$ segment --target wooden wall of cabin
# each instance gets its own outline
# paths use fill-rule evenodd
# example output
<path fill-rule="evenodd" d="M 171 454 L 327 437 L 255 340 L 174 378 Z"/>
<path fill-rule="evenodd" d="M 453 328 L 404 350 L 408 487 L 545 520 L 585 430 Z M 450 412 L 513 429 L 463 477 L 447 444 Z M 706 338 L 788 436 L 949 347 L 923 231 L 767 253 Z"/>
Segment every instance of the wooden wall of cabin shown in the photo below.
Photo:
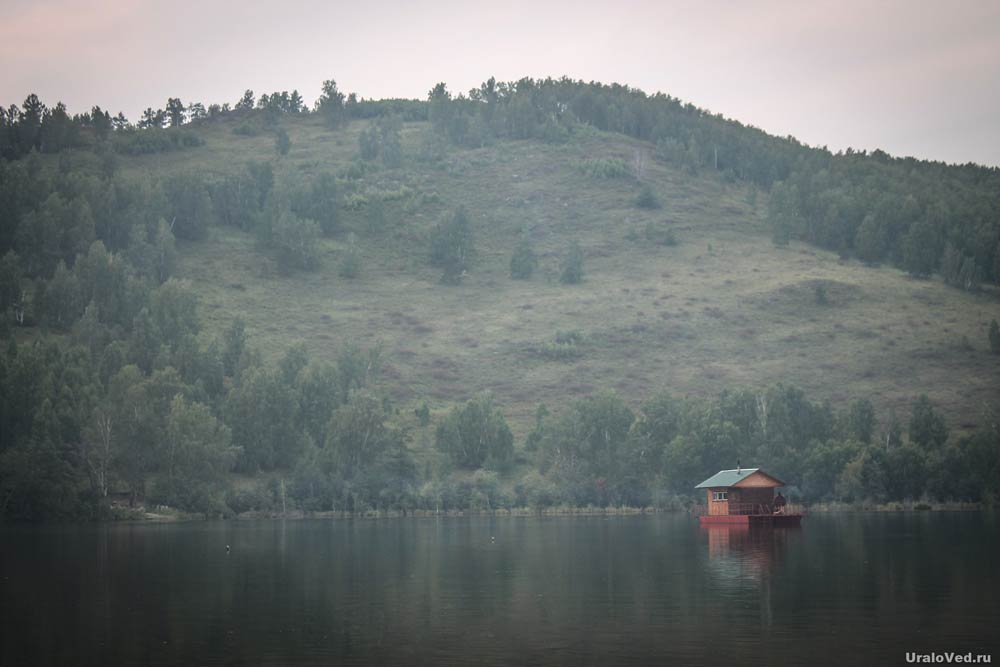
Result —
<path fill-rule="evenodd" d="M 738 482 L 739 488 L 773 488 L 781 485 L 781 482 L 760 471 L 756 471 Z"/>
<path fill-rule="evenodd" d="M 712 516 L 720 515 L 723 516 L 729 514 L 729 506 L 728 501 L 713 501 L 713 491 L 724 490 L 726 489 L 707 489 L 707 500 L 708 514 Z"/>

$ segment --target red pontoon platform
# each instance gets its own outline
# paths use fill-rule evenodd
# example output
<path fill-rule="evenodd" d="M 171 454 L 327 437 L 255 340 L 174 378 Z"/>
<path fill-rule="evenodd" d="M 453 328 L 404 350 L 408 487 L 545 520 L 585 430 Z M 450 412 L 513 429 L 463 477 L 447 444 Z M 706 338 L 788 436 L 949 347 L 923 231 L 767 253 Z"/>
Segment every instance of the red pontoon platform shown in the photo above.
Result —
<path fill-rule="evenodd" d="M 748 514 L 710 515 L 704 514 L 698 517 L 701 525 L 740 524 L 758 526 L 799 526 L 804 513 L 788 513 L 786 514 Z"/>

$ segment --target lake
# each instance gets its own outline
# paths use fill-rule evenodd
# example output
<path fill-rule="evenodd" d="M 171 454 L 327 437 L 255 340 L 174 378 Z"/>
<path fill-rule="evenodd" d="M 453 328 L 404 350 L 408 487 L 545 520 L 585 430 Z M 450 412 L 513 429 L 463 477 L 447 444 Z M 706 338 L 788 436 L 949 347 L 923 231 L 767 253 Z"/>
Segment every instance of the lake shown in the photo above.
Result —
<path fill-rule="evenodd" d="M 800 529 L 747 531 L 727 527 L 704 529 L 688 514 L 664 514 L 626 517 L 448 518 L 150 523 L 61 526 L 0 526 L 0 579 L 2 602 L 0 665 L 85 664 L 435 665 L 904 664 L 906 652 L 992 653 L 999 662 L 1000 580 L 1000 522 L 993 512 L 809 515 Z"/>

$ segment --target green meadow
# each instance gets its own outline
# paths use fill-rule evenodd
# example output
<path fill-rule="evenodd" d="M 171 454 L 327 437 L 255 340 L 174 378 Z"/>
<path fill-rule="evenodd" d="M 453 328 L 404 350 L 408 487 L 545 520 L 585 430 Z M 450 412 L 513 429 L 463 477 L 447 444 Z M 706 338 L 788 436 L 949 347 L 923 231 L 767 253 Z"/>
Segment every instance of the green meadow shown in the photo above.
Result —
<path fill-rule="evenodd" d="M 767 193 L 707 173 L 695 174 L 654 159 L 654 146 L 620 135 L 585 128 L 565 144 L 505 140 L 479 149 L 448 148 L 438 160 L 420 159 L 431 131 L 428 123 L 407 123 L 403 130 L 403 166 L 391 169 L 358 159 L 358 137 L 368 120 L 330 131 L 317 117 L 284 122 L 292 144 L 289 154 L 277 158 L 271 133 L 248 137 L 232 133 L 235 122 L 215 122 L 197 130 L 206 144 L 194 149 L 121 160 L 123 170 L 161 175 L 192 170 L 211 179 L 234 171 L 250 160 L 274 160 L 277 182 L 309 178 L 325 170 L 344 175 L 355 165 L 363 164 L 363 174 L 341 179 L 343 233 L 321 240 L 321 266 L 315 272 L 284 275 L 248 233 L 215 226 L 206 242 L 181 243 L 178 275 L 196 287 L 208 336 L 220 333 L 236 315 L 245 319 L 250 343 L 274 359 L 298 341 L 317 357 L 333 359 L 346 341 L 383 342 L 387 360 L 384 371 L 395 400 L 404 407 L 426 400 L 435 413 L 484 391 L 491 391 L 518 433 L 525 433 L 540 402 L 554 409 L 599 389 L 611 388 L 635 405 L 660 389 L 682 396 L 708 397 L 733 387 L 761 388 L 780 382 L 801 387 L 813 398 L 839 403 L 867 396 L 883 416 L 892 408 L 905 417 L 915 396 L 925 392 L 959 430 L 971 429 L 982 421 L 982 406 L 1000 393 L 1000 376 L 986 336 L 989 320 L 1000 316 L 995 290 L 968 293 L 888 267 L 873 267 L 800 242 L 776 248 L 766 227 Z M 459 286 L 441 285 L 439 270 L 428 265 L 428 236 L 433 225 L 461 204 L 472 220 L 478 255 Z M 511 280 L 509 265 L 512 249 L 522 233 L 529 236 L 540 265 L 530 280 Z M 576 286 L 559 283 L 560 263 L 573 239 L 584 251 L 584 280 Z M 359 277 L 350 280 L 337 274 L 351 231 L 363 260 Z M 580 332 L 573 355 L 553 359 L 545 350 L 562 331 Z M 583 167 L 589 161 L 618 159 L 629 167 L 624 175 L 608 177 L 589 175 Z M 661 208 L 644 209 L 635 205 L 643 183 L 653 190 Z M 384 222 L 372 230 L 367 202 L 383 198 Z"/>

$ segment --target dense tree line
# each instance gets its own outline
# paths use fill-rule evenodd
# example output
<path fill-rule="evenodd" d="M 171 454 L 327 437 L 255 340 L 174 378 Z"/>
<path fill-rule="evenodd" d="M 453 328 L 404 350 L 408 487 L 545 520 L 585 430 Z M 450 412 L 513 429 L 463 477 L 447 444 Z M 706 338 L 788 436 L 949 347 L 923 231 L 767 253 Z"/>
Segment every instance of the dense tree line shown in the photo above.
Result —
<path fill-rule="evenodd" d="M 812 500 L 879 501 L 922 498 L 990 499 L 996 490 L 988 475 L 1000 465 L 999 434 L 994 424 L 972 438 L 949 440 L 949 431 L 939 412 L 923 396 L 915 402 L 905 440 L 900 426 L 891 415 L 880 430 L 870 402 L 861 399 L 838 411 L 827 404 L 812 403 L 796 388 L 780 385 L 764 391 L 729 391 L 712 401 L 680 401 L 665 393 L 651 398 L 636 413 L 612 392 L 584 399 L 558 421 L 541 423 L 533 440 L 546 495 L 570 504 L 646 505 L 663 502 L 662 493 L 688 495 L 692 485 L 716 470 L 735 467 L 736 460 L 750 461 L 793 483 L 795 496 Z"/>
<path fill-rule="evenodd" d="M 1000 282 L 1000 202 L 996 170 L 970 166 L 954 167 L 889 158 L 883 154 L 849 154 L 835 157 L 818 168 L 797 170 L 772 189 L 769 213 L 777 242 L 796 237 L 872 264 L 889 262 L 920 278 L 939 271 L 947 283 L 974 292 L 982 282 Z"/>
<path fill-rule="evenodd" d="M 81 325 L 68 337 L 9 347 L 0 358 L 0 508 L 6 518 L 37 519 L 109 516 L 112 500 L 162 504 L 213 514 L 251 510 L 480 509 L 565 506 L 677 506 L 693 495 L 692 485 L 715 470 L 750 461 L 791 482 L 793 499 L 875 501 L 929 498 L 993 502 L 1000 470 L 1000 432 L 994 419 L 973 436 L 951 437 L 945 420 L 924 396 L 915 401 L 906 429 L 891 415 L 880 423 L 869 401 L 859 399 L 840 410 L 813 402 L 793 387 L 730 391 L 713 400 L 681 400 L 663 392 L 634 409 L 612 392 L 596 393 L 553 417 L 543 407 L 524 443 L 517 443 L 500 409 L 488 395 L 479 397 L 418 428 L 433 428 L 435 448 L 422 453 L 433 462 L 419 468 L 412 432 L 380 391 L 381 349 L 346 346 L 334 363 L 312 359 L 301 346 L 292 346 L 275 364 L 262 364 L 238 320 L 217 340 L 198 338 L 197 302 L 183 284 L 170 280 L 154 290 L 130 337 L 105 343 Z M 258 482 L 230 487 L 233 470 L 257 476 Z"/>
<path fill-rule="evenodd" d="M 197 135 L 179 129 L 185 120 L 206 117 L 197 113 L 204 108 L 199 103 L 186 108 L 179 99 L 170 98 L 165 108 L 156 110 L 149 107 L 135 124 L 130 123 L 121 112 L 113 117 L 99 106 L 94 106 L 90 112 L 70 116 L 64 104 L 58 103 L 53 107 L 47 107 L 36 95 L 30 94 L 20 106 L 12 105 L 0 111 L 0 157 L 10 160 L 23 157 L 34 151 L 45 153 L 58 153 L 66 149 L 88 147 L 103 150 L 111 149 L 124 154 L 138 154 L 160 152 L 201 145 L 202 141 Z M 164 132 L 164 128 L 179 128 L 172 132 Z"/>
<path fill-rule="evenodd" d="M 247 90 L 235 104 L 205 104 L 198 102 L 186 104 L 179 98 L 170 97 L 162 108 L 147 107 L 135 122 L 131 122 L 120 112 L 115 116 L 95 105 L 90 112 L 70 116 L 62 102 L 48 108 L 35 94 L 30 94 L 20 106 L 14 105 L 0 109 L 0 157 L 10 160 L 26 156 L 33 151 L 55 153 L 71 148 L 91 147 L 101 150 L 110 148 L 120 153 L 134 155 L 169 151 L 202 145 L 203 141 L 197 134 L 181 129 L 187 125 L 223 119 L 256 119 L 264 127 L 275 128 L 282 117 L 310 113 L 298 90 L 264 93 L 257 97 L 252 90 Z M 237 130 L 246 133 L 257 133 L 241 125 Z M 319 111 L 323 101 L 322 97 L 316 106 Z"/>
<path fill-rule="evenodd" d="M 293 189 L 277 188 L 268 164 L 254 162 L 232 178 L 208 183 L 182 173 L 161 181 L 129 178 L 61 160 L 57 168 L 44 168 L 36 155 L 13 162 L 0 161 L 0 333 L 9 343 L 0 366 L 0 513 L 7 517 L 40 518 L 102 514 L 115 493 L 203 512 L 224 507 L 225 479 L 233 469 L 245 471 L 288 469 L 308 450 L 325 446 L 330 417 L 371 381 L 379 356 L 349 347 L 334 366 L 307 362 L 301 350 L 292 350 L 275 369 L 265 368 L 257 355 L 246 350 L 244 326 L 237 321 L 220 339 L 208 340 L 202 335 L 196 296 L 188 285 L 172 277 L 177 254 L 176 239 L 201 240 L 211 224 L 239 224 L 255 234 L 283 262 L 296 266 L 315 252 L 315 235 L 336 229 L 336 181 L 324 174 Z M 16 346 L 13 328 L 30 327 L 43 335 Z M 308 237 L 295 225 L 316 230 Z"/>

